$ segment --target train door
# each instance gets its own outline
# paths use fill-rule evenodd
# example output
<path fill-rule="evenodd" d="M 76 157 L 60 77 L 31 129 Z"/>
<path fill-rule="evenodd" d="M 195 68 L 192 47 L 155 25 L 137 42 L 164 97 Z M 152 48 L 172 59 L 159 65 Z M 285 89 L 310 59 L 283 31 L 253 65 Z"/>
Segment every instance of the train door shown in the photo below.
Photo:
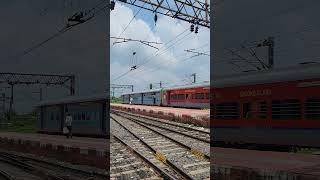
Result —
<path fill-rule="evenodd" d="M 254 101 L 249 101 L 251 102 L 246 102 L 242 103 L 242 115 L 243 119 L 249 120 L 254 119 L 254 120 L 258 118 L 258 106 L 257 108 L 258 102 Z"/>
<path fill-rule="evenodd" d="M 247 119 L 245 120 L 251 119 L 253 114 L 252 113 L 252 102 L 246 102 L 242 103 L 242 115 L 243 119 Z"/>
<path fill-rule="evenodd" d="M 170 91 L 166 91 L 167 93 L 166 92 L 167 102 L 167 106 L 170 106 L 171 102 L 170 104 L 171 100 L 171 96 Z"/>
<path fill-rule="evenodd" d="M 153 105 L 156 105 L 156 93 L 153 93 L 152 97 L 153 99 Z"/>

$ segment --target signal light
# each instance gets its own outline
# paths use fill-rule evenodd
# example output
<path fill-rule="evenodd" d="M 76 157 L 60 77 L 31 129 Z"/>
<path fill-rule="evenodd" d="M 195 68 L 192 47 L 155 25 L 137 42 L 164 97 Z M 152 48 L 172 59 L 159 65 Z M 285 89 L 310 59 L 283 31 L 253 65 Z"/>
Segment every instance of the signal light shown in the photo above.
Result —
<path fill-rule="evenodd" d="M 193 23 L 190 27 L 190 31 L 193 32 L 194 31 L 194 27 Z"/>
<path fill-rule="evenodd" d="M 195 31 L 195 33 L 198 33 L 198 28 L 199 30 L 198 26 L 196 26 Z"/>

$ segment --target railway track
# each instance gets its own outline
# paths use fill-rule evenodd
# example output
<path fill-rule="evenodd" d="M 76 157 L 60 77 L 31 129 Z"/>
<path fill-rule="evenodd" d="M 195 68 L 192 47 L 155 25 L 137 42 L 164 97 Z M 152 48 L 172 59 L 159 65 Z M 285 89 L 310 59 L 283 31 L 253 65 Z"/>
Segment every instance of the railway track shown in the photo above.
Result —
<path fill-rule="evenodd" d="M 54 163 L 49 162 L 42 160 L 10 153 L 2 151 L 0 153 L 0 179 L 2 175 L 4 179 L 18 179 L 29 180 L 38 179 L 61 180 L 75 180 L 79 179 L 88 180 L 88 179 L 93 180 L 107 179 L 107 175 L 78 169 L 69 167 Z"/>
<path fill-rule="evenodd" d="M 196 150 L 202 152 L 206 158 L 210 159 L 210 132 L 202 130 L 196 129 L 195 128 L 182 125 L 176 123 L 168 122 L 162 120 L 158 120 L 154 118 L 149 118 L 145 116 L 134 115 L 134 114 L 118 111 L 112 112 L 117 115 L 131 120 L 141 125 L 151 129 L 160 133 L 167 137 L 180 142 L 187 146 L 192 150 Z"/>
<path fill-rule="evenodd" d="M 111 143 L 110 150 L 110 159 L 111 157 L 110 166 L 110 179 L 151 179 L 155 180 L 159 179 L 163 179 L 151 162 L 140 154 L 140 153 L 136 151 L 115 135 L 111 134 L 110 143 Z"/>
<path fill-rule="evenodd" d="M 174 138 L 169 137 L 168 135 L 164 135 L 162 131 L 168 131 L 163 129 L 155 129 L 155 127 L 149 127 L 137 121 L 121 116 L 115 114 L 111 114 L 111 129 L 114 134 L 119 134 L 120 138 L 125 139 L 132 148 L 136 149 L 146 156 L 160 168 L 163 172 L 167 172 L 168 176 L 164 179 L 210 179 L 210 157 L 194 148 L 181 142 L 186 139 L 183 139 L 179 141 Z M 202 142 L 198 140 L 198 142 L 204 143 Z"/>

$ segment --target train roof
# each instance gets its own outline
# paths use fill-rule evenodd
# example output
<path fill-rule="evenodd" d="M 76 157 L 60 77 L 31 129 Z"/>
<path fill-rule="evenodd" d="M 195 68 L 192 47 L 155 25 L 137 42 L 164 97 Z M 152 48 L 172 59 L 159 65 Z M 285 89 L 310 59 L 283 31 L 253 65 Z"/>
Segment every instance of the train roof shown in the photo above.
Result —
<path fill-rule="evenodd" d="M 170 87 L 162 88 L 165 90 L 170 90 L 181 89 L 192 88 L 203 87 L 208 86 L 209 88 L 210 84 L 209 82 L 202 82 L 200 83 L 196 83 L 181 85 Z"/>
<path fill-rule="evenodd" d="M 194 84 L 188 84 L 175 86 L 163 88 L 152 89 L 148 90 L 133 92 L 121 94 L 123 95 L 138 94 L 142 93 L 159 92 L 163 89 L 166 90 L 182 89 L 189 88 L 194 88 L 198 87 L 207 86 L 209 87 L 210 86 L 209 82 L 203 82 Z"/>
<path fill-rule="evenodd" d="M 106 93 L 104 94 L 98 94 L 83 96 L 70 96 L 59 99 L 51 100 L 42 101 L 35 105 L 36 107 L 45 106 L 55 105 L 62 104 L 78 103 L 83 102 L 91 102 L 107 100 L 108 98 L 107 94 Z"/>
<path fill-rule="evenodd" d="M 127 93 L 121 94 L 124 95 L 136 94 L 145 93 L 156 92 L 160 92 L 162 88 L 156 88 L 158 89 L 154 89 L 139 91 Z"/>
<path fill-rule="evenodd" d="M 267 70 L 256 72 L 251 72 L 238 74 L 234 74 L 229 76 L 222 76 L 213 78 L 212 81 L 213 81 L 212 86 L 215 88 L 229 87 L 247 85 L 262 84 L 267 83 L 271 83 L 287 81 L 291 81 L 309 79 L 320 78 L 320 64 L 310 64 L 306 65 L 293 66 L 284 68 L 279 68 L 271 70 Z"/>

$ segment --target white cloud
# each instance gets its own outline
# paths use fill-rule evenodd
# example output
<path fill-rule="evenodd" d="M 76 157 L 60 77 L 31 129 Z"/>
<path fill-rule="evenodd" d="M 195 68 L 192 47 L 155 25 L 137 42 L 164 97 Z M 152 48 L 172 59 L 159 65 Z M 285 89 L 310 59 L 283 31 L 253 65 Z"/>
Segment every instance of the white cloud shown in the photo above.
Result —
<path fill-rule="evenodd" d="M 136 90 L 148 89 L 149 83 L 155 83 L 161 81 L 165 83 L 178 84 L 185 82 L 186 76 L 196 72 L 199 80 L 209 80 L 210 68 L 209 56 L 200 56 L 189 59 L 187 59 L 195 54 L 185 52 L 186 49 L 195 49 L 197 51 L 209 53 L 210 42 L 209 33 L 209 29 L 205 27 L 199 27 L 199 34 L 190 33 L 190 24 L 167 16 L 159 15 L 156 27 L 154 27 L 153 23 L 147 22 L 139 18 L 142 13 L 146 16 L 153 16 L 152 12 L 141 10 L 139 14 L 131 23 L 121 37 L 143 40 L 160 42 L 164 44 L 156 46 L 161 50 L 155 49 L 137 42 L 132 42 L 120 43 L 113 45 L 114 39 L 110 41 L 111 51 L 111 83 L 122 84 L 133 84 Z M 115 10 L 111 11 L 111 25 L 110 32 L 111 36 L 118 37 L 130 21 L 136 12 L 133 12 L 131 8 L 117 3 Z M 118 80 L 114 81 L 113 80 L 128 71 L 132 65 L 133 52 L 137 52 L 135 56 L 138 65 L 143 64 L 142 66 L 138 66 L 138 69 L 132 71 Z M 162 48 L 161 47 L 169 41 L 172 41 Z"/>

